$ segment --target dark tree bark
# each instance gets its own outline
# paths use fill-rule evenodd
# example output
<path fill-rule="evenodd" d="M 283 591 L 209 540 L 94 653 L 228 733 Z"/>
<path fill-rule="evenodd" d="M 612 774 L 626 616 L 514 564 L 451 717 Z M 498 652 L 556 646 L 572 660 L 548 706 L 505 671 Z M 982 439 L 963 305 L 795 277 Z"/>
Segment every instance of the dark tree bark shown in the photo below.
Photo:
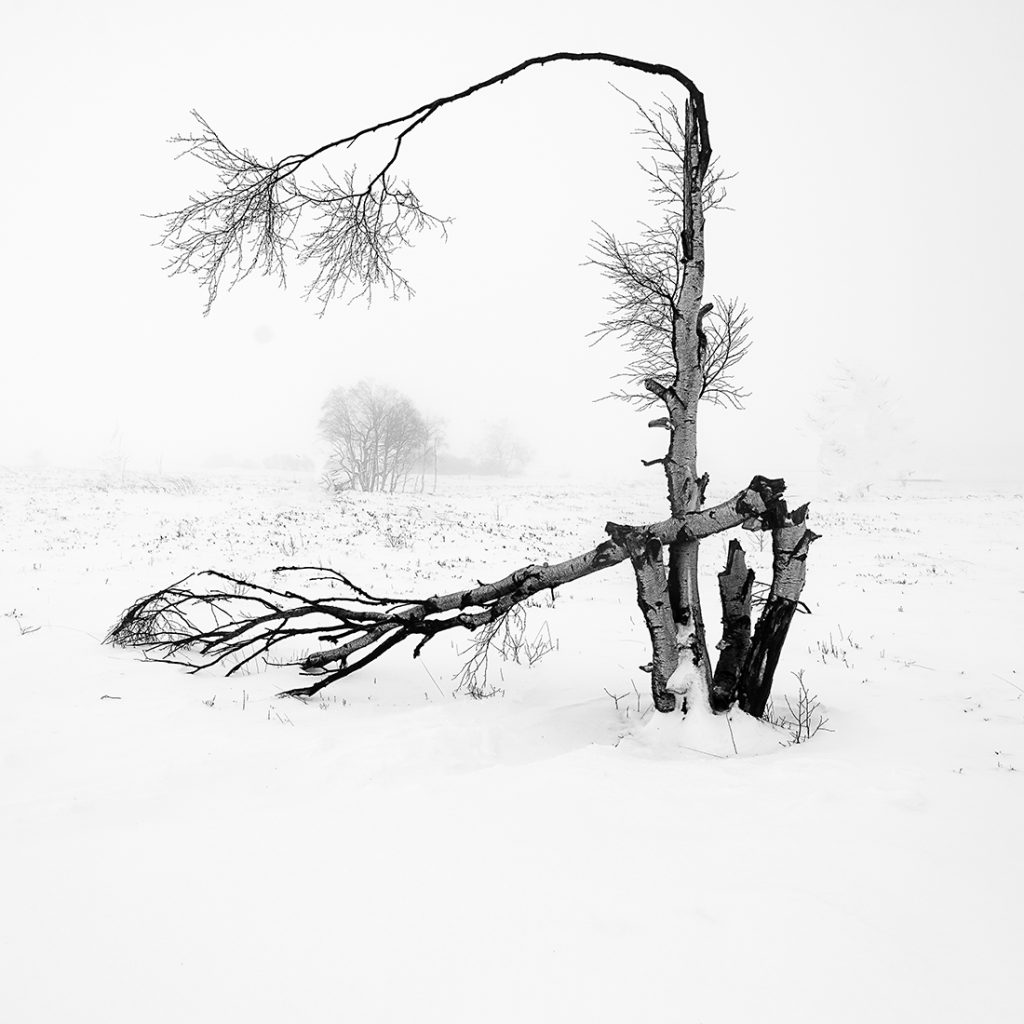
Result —
<path fill-rule="evenodd" d="M 751 609 L 754 572 L 747 568 L 743 548 L 736 539 L 730 541 L 725 569 L 718 576 L 722 611 L 723 635 L 718 647 L 720 652 L 714 675 L 710 697 L 713 710 L 725 711 L 734 702 L 742 671 L 751 643 Z"/>
<path fill-rule="evenodd" d="M 662 399 L 668 414 L 670 437 L 668 451 L 663 461 L 672 515 L 679 517 L 701 508 L 708 479 L 699 475 L 697 463 L 697 413 L 704 382 L 702 367 L 702 347 L 706 343 L 700 323 L 711 307 L 703 302 L 704 274 L 704 216 L 702 198 L 703 177 L 708 165 L 702 165 L 699 154 L 699 131 L 692 107 L 686 104 L 683 139 L 676 142 L 669 137 L 667 145 L 676 145 L 680 161 L 678 186 L 682 201 L 681 246 L 681 272 L 673 301 L 672 345 L 676 371 L 672 386 L 666 389 L 653 379 L 646 382 L 648 388 Z M 708 691 L 712 680 L 699 592 L 699 542 L 680 537 L 669 546 L 668 581 L 680 655 L 703 679 Z"/>
<path fill-rule="evenodd" d="M 798 608 L 806 576 L 806 562 L 810 545 L 820 537 L 806 526 L 807 506 L 802 506 L 789 515 L 785 513 L 785 503 L 781 502 L 783 520 L 772 529 L 773 553 L 773 577 L 770 592 L 758 620 L 751 645 L 745 660 L 738 687 L 739 708 L 756 717 L 763 717 L 771 692 L 774 676 L 792 619 Z"/>

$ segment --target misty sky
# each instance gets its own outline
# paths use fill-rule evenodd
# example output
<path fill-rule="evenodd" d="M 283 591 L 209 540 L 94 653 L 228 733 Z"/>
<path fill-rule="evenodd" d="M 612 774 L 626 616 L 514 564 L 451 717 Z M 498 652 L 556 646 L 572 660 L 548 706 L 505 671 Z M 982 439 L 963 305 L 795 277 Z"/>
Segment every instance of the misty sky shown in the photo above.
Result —
<path fill-rule="evenodd" d="M 448 424 L 451 450 L 468 454 L 487 421 L 508 417 L 538 452 L 541 468 L 622 476 L 664 446 L 639 413 L 600 398 L 623 359 L 614 341 L 592 348 L 586 335 L 602 317 L 605 283 L 584 262 L 595 221 L 625 235 L 648 210 L 633 112 L 607 82 L 643 99 L 656 98 L 662 83 L 603 65 L 541 68 L 443 112 L 409 142 L 401 168 L 430 210 L 454 218 L 447 243 L 426 235 L 403 262 L 418 292 L 411 302 L 332 306 L 321 320 L 300 293 L 256 278 L 223 295 L 207 318 L 196 282 L 164 277 L 156 224 L 140 215 L 175 206 L 210 180 L 166 143 L 197 108 L 228 141 L 267 157 L 302 151 L 475 82 L 534 55 L 559 50 L 602 50 L 673 64 L 692 76 L 706 94 L 713 147 L 731 171 L 730 211 L 714 212 L 708 223 L 708 291 L 743 296 L 754 315 L 754 348 L 740 372 L 752 395 L 744 412 L 707 412 L 702 427 L 702 466 L 721 484 L 814 464 L 817 443 L 806 417 L 839 361 L 886 376 L 904 417 L 891 442 L 919 472 L 945 477 L 1020 476 L 1024 439 L 1019 419 L 1022 348 L 1017 310 L 1021 276 L 1021 3 L 760 3 L 388 3 L 54 3 L 5 0 L 0 24 L 5 211 L 0 254 L 3 281 L 0 464 L 86 462 L 102 456 L 116 436 L 139 469 L 200 462 L 211 454 L 317 453 L 315 427 L 320 402 L 329 388 L 368 376 L 394 384 Z"/>

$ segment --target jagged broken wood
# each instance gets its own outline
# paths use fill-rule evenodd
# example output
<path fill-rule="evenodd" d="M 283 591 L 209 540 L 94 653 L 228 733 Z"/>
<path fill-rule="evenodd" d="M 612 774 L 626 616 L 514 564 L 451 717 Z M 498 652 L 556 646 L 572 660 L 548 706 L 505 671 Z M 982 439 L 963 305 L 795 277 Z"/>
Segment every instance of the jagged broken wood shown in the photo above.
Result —
<path fill-rule="evenodd" d="M 778 510 L 782 519 L 772 527 L 773 574 L 770 592 L 758 620 L 750 647 L 747 653 L 736 694 L 740 709 L 756 717 L 763 717 L 770 695 L 774 675 L 791 622 L 799 606 L 806 577 L 806 563 L 810 545 L 820 537 L 807 527 L 807 504 L 787 514 L 784 501 Z"/>
<path fill-rule="evenodd" d="M 710 698 L 714 710 L 725 710 L 734 702 L 751 642 L 751 612 L 754 571 L 747 568 L 744 550 L 738 540 L 732 539 L 729 544 L 725 569 L 718 575 L 720 597 L 722 608 L 723 635 L 718 647 L 720 654 L 714 673 Z"/>

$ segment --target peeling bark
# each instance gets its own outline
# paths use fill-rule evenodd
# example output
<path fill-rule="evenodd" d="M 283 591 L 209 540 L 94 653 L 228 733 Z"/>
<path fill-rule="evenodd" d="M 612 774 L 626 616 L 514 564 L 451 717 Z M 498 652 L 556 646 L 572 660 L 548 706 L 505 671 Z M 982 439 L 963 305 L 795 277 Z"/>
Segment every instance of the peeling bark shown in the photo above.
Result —
<path fill-rule="evenodd" d="M 662 554 L 662 543 L 656 539 L 650 538 L 645 541 L 630 542 L 630 556 L 636 577 L 638 603 L 646 624 L 652 645 L 651 680 L 653 702 L 659 712 L 670 712 L 676 709 L 676 696 L 668 690 L 668 684 L 678 665 L 679 655 L 676 638 L 676 628 L 669 595 L 668 581 Z"/>
<path fill-rule="evenodd" d="M 672 516 L 678 518 L 701 509 L 708 477 L 697 474 L 697 411 L 703 385 L 701 360 L 704 337 L 700 322 L 712 306 L 703 303 L 704 271 L 704 216 L 701 194 L 704 171 L 699 158 L 698 129 L 691 106 L 686 106 L 682 175 L 682 188 L 684 196 L 682 231 L 683 271 L 674 300 L 672 342 L 676 373 L 671 387 L 667 388 L 652 379 L 645 382 L 648 389 L 662 400 L 668 413 L 669 447 L 663 462 Z M 703 678 L 709 691 L 712 680 L 699 592 L 699 546 L 696 540 L 681 536 L 669 545 L 668 582 L 671 605 L 678 634 L 688 638 L 681 654 Z"/>

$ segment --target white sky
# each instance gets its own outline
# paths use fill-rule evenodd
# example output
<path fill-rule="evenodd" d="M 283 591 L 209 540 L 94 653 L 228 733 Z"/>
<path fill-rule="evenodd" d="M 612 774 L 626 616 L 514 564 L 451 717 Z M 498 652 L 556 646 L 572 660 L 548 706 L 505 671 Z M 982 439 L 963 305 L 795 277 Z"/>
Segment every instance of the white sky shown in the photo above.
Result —
<path fill-rule="evenodd" d="M 482 422 L 508 416 L 555 470 L 580 459 L 587 472 L 630 473 L 664 444 L 639 415 L 613 402 L 593 404 L 622 360 L 613 342 L 591 350 L 585 335 L 602 316 L 604 284 L 583 262 L 593 220 L 625 233 L 647 207 L 630 109 L 605 84 L 610 80 L 639 97 L 652 96 L 661 83 L 602 65 L 538 69 L 440 114 L 411 140 L 401 166 L 429 208 L 455 218 L 447 245 L 426 236 L 405 262 L 419 293 L 411 303 L 332 307 L 322 320 L 300 295 L 255 278 L 223 296 L 206 320 L 195 282 L 163 277 L 155 225 L 139 214 L 173 206 L 205 181 L 199 164 L 174 160 L 166 137 L 189 127 L 188 109 L 197 107 L 227 140 L 267 156 L 302 151 L 548 51 L 600 49 L 675 65 L 696 79 L 707 97 L 713 146 L 727 167 L 740 173 L 729 189 L 733 213 L 715 213 L 708 227 L 708 290 L 744 296 L 755 316 L 755 348 L 742 369 L 753 396 L 745 412 L 704 414 L 702 466 L 723 486 L 814 462 L 805 415 L 837 360 L 882 371 L 902 398 L 910 429 L 892 445 L 912 447 L 919 471 L 942 476 L 1020 476 L 1024 438 L 1019 422 L 1022 357 L 1020 320 L 1022 4 L 1016 2 L 706 3 L 342 3 L 54 3 L 4 0 L 0 27 L 4 187 L 0 389 L 0 463 L 17 463 L 38 453 L 55 462 L 95 459 L 118 432 L 138 469 L 219 453 L 315 452 L 315 421 L 325 391 L 368 375 L 394 384 L 448 423 L 453 450 L 468 452 Z"/>

